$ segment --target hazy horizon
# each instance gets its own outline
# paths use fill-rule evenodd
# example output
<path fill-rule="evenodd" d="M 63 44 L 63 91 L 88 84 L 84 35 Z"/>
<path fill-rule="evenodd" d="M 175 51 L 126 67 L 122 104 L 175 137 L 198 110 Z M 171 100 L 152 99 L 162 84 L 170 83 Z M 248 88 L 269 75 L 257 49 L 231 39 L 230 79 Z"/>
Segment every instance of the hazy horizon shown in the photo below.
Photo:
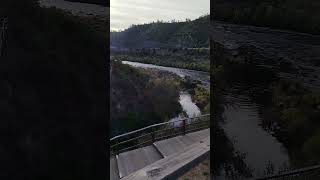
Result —
<path fill-rule="evenodd" d="M 139 24 L 148 23 L 159 20 L 164 21 L 169 21 L 173 20 L 184 21 L 185 19 L 189 19 L 193 20 L 198 18 L 203 15 L 210 13 L 210 0 L 199 0 L 195 1 L 189 0 L 164 0 L 160 1 L 150 0 L 111 0 L 110 5 L 110 30 L 123 30 L 128 28 L 133 24 Z"/>

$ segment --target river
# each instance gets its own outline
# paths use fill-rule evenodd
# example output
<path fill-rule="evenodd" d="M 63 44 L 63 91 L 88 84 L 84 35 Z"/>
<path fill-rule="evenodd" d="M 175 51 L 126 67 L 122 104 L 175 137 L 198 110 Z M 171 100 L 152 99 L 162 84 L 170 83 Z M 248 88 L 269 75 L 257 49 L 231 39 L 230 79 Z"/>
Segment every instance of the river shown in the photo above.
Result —
<path fill-rule="evenodd" d="M 136 62 L 122 61 L 123 64 L 127 64 L 134 67 L 147 68 L 152 68 L 165 71 L 171 72 L 175 74 L 176 74 L 182 78 L 188 77 L 192 79 L 192 80 L 199 81 L 203 84 L 202 85 L 208 89 L 210 88 L 210 74 L 206 72 L 199 71 L 193 70 L 185 69 L 170 67 L 160 66 L 151 64 L 147 64 Z"/>
<path fill-rule="evenodd" d="M 299 82 L 311 90 L 317 91 L 320 87 L 320 82 L 319 78 L 320 72 L 319 62 L 320 58 L 320 36 L 294 32 L 290 31 L 277 30 L 268 28 L 233 24 L 222 22 L 215 22 L 212 27 L 211 32 L 212 41 L 222 45 L 227 52 L 231 52 L 235 54 L 240 54 L 244 48 L 246 52 L 250 52 L 253 58 L 251 64 L 255 65 L 256 69 L 263 69 L 274 72 L 278 78 Z M 252 73 L 251 78 L 252 82 L 246 79 L 238 82 L 239 77 L 233 77 L 233 81 L 228 85 L 223 94 L 219 94 L 224 101 L 223 104 L 222 121 L 218 123 L 220 124 L 229 139 L 234 142 L 234 147 L 236 151 L 245 154 L 244 159 L 247 166 L 252 169 L 253 176 L 258 176 L 263 174 L 272 163 L 274 173 L 285 168 L 295 168 L 290 159 L 288 151 L 284 146 L 274 135 L 273 127 L 278 128 L 277 124 L 272 124 L 273 128 L 268 128 L 264 124 L 269 118 L 272 123 L 272 118 L 277 118 L 267 111 L 269 107 L 268 103 L 263 103 L 270 101 L 270 96 L 263 95 L 266 99 L 258 101 L 254 96 L 261 93 L 266 89 L 259 75 Z M 216 179 L 227 179 L 224 175 L 224 170 L 220 170 L 222 174 L 216 177 Z"/>
<path fill-rule="evenodd" d="M 209 73 L 205 72 L 198 71 L 171 67 L 160 66 L 149 64 L 140 63 L 138 62 L 122 61 L 123 64 L 127 64 L 133 67 L 142 68 L 155 69 L 163 71 L 167 71 L 175 74 L 181 77 L 181 78 L 185 78 L 187 77 L 197 81 L 201 82 L 202 85 L 207 88 L 210 88 L 210 77 Z M 201 112 L 198 106 L 193 102 L 190 94 L 185 91 L 181 91 L 180 93 L 179 102 L 183 110 L 186 114 L 189 117 L 193 117 L 201 115 Z M 169 121 L 173 121 L 183 117 L 181 114 L 176 117 L 174 117 Z M 175 126 L 179 126 L 179 124 L 174 124 Z"/>
<path fill-rule="evenodd" d="M 236 151 L 244 155 L 244 162 L 251 171 L 252 175 L 255 177 L 264 175 L 268 168 L 273 168 L 275 173 L 281 170 L 287 169 L 290 165 L 290 159 L 287 150 L 281 142 L 275 137 L 272 129 L 268 129 L 262 124 L 265 119 L 264 108 L 266 108 L 265 104 L 255 102 L 247 93 L 241 93 L 240 87 L 241 88 L 248 86 L 248 84 L 242 84 L 234 84 L 235 87 L 222 95 L 226 103 L 224 105 L 224 112 L 222 113 L 223 121 L 219 123 L 226 134 L 233 144 Z M 217 180 L 227 179 L 224 175 L 224 171 L 222 168 L 221 175 L 216 177 Z M 240 86 L 239 90 L 236 86 Z"/>

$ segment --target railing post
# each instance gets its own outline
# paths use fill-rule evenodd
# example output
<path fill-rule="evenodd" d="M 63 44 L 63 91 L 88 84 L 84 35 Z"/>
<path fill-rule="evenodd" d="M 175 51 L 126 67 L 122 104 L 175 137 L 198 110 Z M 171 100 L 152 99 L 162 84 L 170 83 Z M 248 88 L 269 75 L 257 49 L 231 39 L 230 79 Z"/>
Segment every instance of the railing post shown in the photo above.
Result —
<path fill-rule="evenodd" d="M 183 135 L 187 134 L 186 133 L 186 119 L 183 119 Z"/>
<path fill-rule="evenodd" d="M 155 141 L 155 128 L 153 126 L 151 134 L 152 138 L 152 143 L 156 142 Z"/>
<path fill-rule="evenodd" d="M 118 155 L 118 151 L 119 147 L 118 148 L 119 140 L 120 139 L 116 139 L 116 141 L 114 151 L 116 155 Z"/>

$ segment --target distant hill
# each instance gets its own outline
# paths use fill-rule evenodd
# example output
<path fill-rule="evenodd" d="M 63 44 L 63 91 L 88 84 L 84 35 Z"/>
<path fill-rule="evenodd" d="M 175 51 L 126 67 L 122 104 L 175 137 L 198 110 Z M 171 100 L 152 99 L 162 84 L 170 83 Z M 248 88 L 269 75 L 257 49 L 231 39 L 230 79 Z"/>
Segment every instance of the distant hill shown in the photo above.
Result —
<path fill-rule="evenodd" d="M 109 7 L 110 6 L 108 2 L 110 1 L 104 0 L 67 0 L 65 1 L 76 2 L 87 3 L 92 4 L 96 4 L 105 6 Z"/>
<path fill-rule="evenodd" d="M 320 2 L 317 0 L 217 0 L 215 2 L 214 9 L 211 9 L 211 13 L 212 13 L 215 20 L 226 21 L 234 23 L 255 25 L 256 26 L 262 26 L 290 30 L 315 34 L 320 34 L 320 12 L 319 10 L 320 6 Z"/>
<path fill-rule="evenodd" d="M 182 22 L 163 22 L 159 21 L 151 23 L 138 25 L 133 25 L 129 28 L 123 31 L 119 32 L 110 32 L 110 38 L 111 46 L 117 47 L 130 48 L 147 48 L 170 47 L 209 47 L 209 21 L 210 23 L 209 15 L 205 15 L 193 21 L 189 20 Z"/>

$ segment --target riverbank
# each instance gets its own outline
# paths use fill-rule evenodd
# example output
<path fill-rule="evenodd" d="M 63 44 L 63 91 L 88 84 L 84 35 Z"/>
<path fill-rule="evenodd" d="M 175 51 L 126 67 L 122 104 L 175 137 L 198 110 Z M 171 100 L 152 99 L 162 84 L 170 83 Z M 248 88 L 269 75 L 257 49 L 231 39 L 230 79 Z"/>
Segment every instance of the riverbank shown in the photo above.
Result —
<path fill-rule="evenodd" d="M 200 109 L 202 113 L 206 114 L 206 113 L 210 114 L 210 89 L 207 89 L 203 87 L 196 84 L 195 87 L 190 90 L 189 91 L 191 95 L 192 99 L 192 100 Z"/>
<path fill-rule="evenodd" d="M 181 56 L 167 55 L 161 56 L 163 55 L 155 55 L 133 54 L 114 54 L 115 58 L 120 59 L 118 60 L 124 61 L 139 62 L 147 64 L 152 64 L 162 66 L 179 68 L 186 69 L 201 71 L 208 72 L 210 71 L 210 60 L 209 55 L 202 56 L 192 55 Z"/>
<path fill-rule="evenodd" d="M 320 123 L 317 121 L 320 117 L 320 92 L 313 92 L 298 83 L 282 80 L 272 84 L 271 88 L 272 92 L 273 106 L 272 108 L 275 114 L 277 114 L 279 118 L 275 119 L 275 122 L 279 123 L 280 127 L 276 132 L 276 136 L 283 141 L 290 150 L 293 161 L 296 166 L 300 167 L 317 164 L 320 160 L 320 138 L 319 134 L 320 130 Z"/>

